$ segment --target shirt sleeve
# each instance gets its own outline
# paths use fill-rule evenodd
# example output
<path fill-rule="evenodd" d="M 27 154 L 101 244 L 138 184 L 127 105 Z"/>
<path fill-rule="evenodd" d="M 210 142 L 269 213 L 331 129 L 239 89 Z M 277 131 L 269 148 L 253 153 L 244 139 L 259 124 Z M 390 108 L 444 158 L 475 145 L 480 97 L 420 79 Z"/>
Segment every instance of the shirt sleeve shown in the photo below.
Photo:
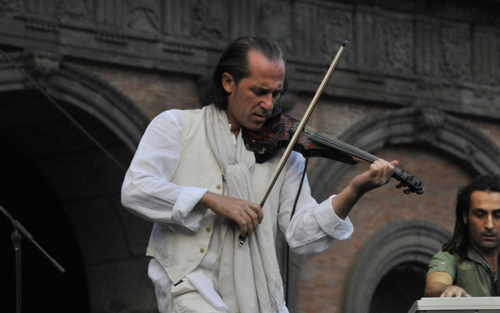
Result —
<path fill-rule="evenodd" d="M 123 182 L 121 196 L 122 204 L 133 213 L 151 221 L 162 223 L 172 223 L 184 226 L 196 232 L 204 215 L 204 211 L 190 212 L 208 190 L 204 188 L 200 188 L 176 185 L 171 181 L 180 162 L 181 154 L 180 138 L 184 117 L 182 110 L 170 110 L 164 112 L 153 119 L 142 138 Z"/>
<path fill-rule="evenodd" d="M 297 202 L 296 210 L 291 220 L 290 220 L 297 191 L 299 187 L 304 167 L 304 159 L 301 154 L 293 152 L 287 163 L 286 175 L 281 189 L 280 198 L 280 211 L 279 218 L 280 228 L 285 234 L 287 240 L 290 247 L 295 253 L 312 256 L 320 252 L 325 250 L 330 246 L 334 239 L 341 240 L 349 239 L 353 231 L 353 225 L 348 217 L 344 220 L 338 217 L 335 213 L 331 203 L 333 195 L 319 204 L 311 195 L 311 191 L 306 176 Z"/>
<path fill-rule="evenodd" d="M 428 275 L 434 272 L 444 272 L 449 273 L 452 278 L 455 282 L 457 261 L 456 258 L 451 254 L 449 252 L 439 251 L 432 258 L 429 263 L 428 271 L 427 275 Z"/>

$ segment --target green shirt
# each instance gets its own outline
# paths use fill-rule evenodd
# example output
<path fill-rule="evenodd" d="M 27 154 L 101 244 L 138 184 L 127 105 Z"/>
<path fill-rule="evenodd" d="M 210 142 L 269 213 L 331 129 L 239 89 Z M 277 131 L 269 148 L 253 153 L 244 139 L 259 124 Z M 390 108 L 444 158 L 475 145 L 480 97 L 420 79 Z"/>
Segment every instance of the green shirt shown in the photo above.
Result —
<path fill-rule="evenodd" d="M 490 297 L 495 295 L 496 285 L 496 277 L 494 276 L 486 262 L 478 252 L 471 248 L 467 254 L 467 258 L 460 262 L 458 255 L 454 255 L 447 252 L 440 251 L 434 255 L 429 264 L 429 269 L 427 275 L 433 272 L 445 272 L 451 275 L 454 285 L 459 286 L 472 296 L 477 296 Z"/>

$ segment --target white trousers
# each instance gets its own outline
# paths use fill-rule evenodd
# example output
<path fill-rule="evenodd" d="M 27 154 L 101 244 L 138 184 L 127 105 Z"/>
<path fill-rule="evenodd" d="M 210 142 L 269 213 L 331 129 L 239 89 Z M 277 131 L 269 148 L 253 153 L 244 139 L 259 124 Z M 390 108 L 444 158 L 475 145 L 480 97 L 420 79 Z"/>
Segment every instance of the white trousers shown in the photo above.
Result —
<path fill-rule="evenodd" d="M 228 312 L 215 309 L 213 305 L 208 302 L 199 292 L 187 278 L 181 279 L 183 281 L 174 286 L 168 277 L 166 272 L 159 263 L 152 257 L 148 270 L 148 274 L 154 285 L 158 307 L 160 313 L 226 313 Z"/>
<path fill-rule="evenodd" d="M 172 292 L 172 313 L 226 313 L 226 311 L 221 311 L 214 308 L 197 290 L 191 283 L 190 281 L 185 278 L 183 282 L 173 287 Z"/>

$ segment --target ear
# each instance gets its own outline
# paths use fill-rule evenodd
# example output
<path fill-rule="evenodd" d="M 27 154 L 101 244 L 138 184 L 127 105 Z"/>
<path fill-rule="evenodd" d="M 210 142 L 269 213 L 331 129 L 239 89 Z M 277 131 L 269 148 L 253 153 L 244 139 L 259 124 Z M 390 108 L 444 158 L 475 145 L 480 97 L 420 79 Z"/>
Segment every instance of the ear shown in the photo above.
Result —
<path fill-rule="evenodd" d="M 222 75 L 222 85 L 225 90 L 228 94 L 230 94 L 234 91 L 235 85 L 234 80 L 231 74 L 224 72 Z"/>
<path fill-rule="evenodd" d="M 467 220 L 467 215 L 464 211 L 463 214 L 462 218 L 463 216 L 463 221 L 465 225 L 467 225 L 468 219 Z"/>

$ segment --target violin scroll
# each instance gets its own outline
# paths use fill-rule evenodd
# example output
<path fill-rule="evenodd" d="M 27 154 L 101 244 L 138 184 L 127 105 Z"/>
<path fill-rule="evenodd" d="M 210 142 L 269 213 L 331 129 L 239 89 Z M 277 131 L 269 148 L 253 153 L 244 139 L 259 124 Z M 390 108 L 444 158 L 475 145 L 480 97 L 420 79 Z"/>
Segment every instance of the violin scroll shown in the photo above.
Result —
<path fill-rule="evenodd" d="M 425 189 L 421 181 L 415 179 L 413 175 L 410 175 L 406 173 L 402 170 L 396 167 L 395 172 L 393 176 L 395 179 L 399 181 L 399 184 L 394 187 L 399 188 L 407 187 L 402 191 L 406 194 L 414 193 L 419 194 L 419 195 L 424 193 Z"/>

